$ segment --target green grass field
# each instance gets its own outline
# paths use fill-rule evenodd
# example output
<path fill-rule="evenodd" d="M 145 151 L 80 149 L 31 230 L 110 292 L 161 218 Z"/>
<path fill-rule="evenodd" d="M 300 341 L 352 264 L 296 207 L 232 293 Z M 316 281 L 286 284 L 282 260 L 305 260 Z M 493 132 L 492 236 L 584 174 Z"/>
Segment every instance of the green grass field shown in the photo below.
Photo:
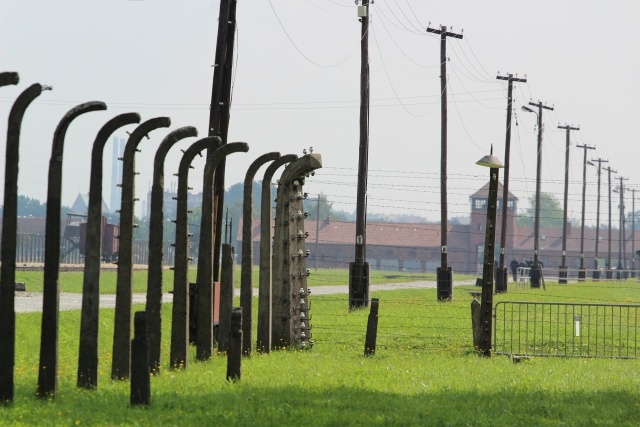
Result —
<path fill-rule="evenodd" d="M 349 281 L 348 270 L 338 269 L 320 269 L 316 271 L 312 269 L 308 281 L 310 287 L 330 285 L 347 285 Z M 422 280 L 436 280 L 435 273 L 404 273 L 379 271 L 373 270 L 370 275 L 370 281 L 375 284 L 382 283 L 395 283 Z M 60 292 L 82 293 L 83 272 L 63 272 L 59 274 Z M 17 270 L 16 275 L 16 281 L 26 283 L 28 292 L 42 292 L 43 286 L 43 271 L 23 271 Z M 117 274 L 116 269 L 103 271 L 101 275 L 100 292 L 106 294 L 115 294 Z M 146 270 L 136 270 L 134 272 L 133 293 L 146 293 L 147 275 Z M 173 290 L 173 270 L 165 269 L 163 275 L 164 292 Z M 240 266 L 235 266 L 234 273 L 234 284 L 235 288 L 240 288 Z M 258 270 L 255 266 L 252 272 L 252 282 L 256 288 L 259 279 Z M 196 282 L 196 268 L 191 268 L 190 273 L 190 281 Z M 457 275 L 458 280 L 468 279 L 472 276 Z"/>
<path fill-rule="evenodd" d="M 241 380 L 236 383 L 225 382 L 226 359 L 223 353 L 204 363 L 191 362 L 185 371 L 164 370 L 151 380 L 152 395 L 150 408 L 129 408 L 129 382 L 113 382 L 109 379 L 113 325 L 113 310 L 102 309 L 100 327 L 100 376 L 98 391 L 82 391 L 75 388 L 78 344 L 79 312 L 61 312 L 60 336 L 59 391 L 55 401 L 42 401 L 34 396 L 37 379 L 40 313 L 20 314 L 17 319 L 16 397 L 14 404 L 0 409 L 0 425 L 149 425 L 243 425 L 272 426 L 305 425 L 339 426 L 348 425 L 406 425 L 410 426 L 471 425 L 477 426 L 550 425 L 584 426 L 589 425 L 636 426 L 640 419 L 640 362 L 636 360 L 557 358 L 534 357 L 516 364 L 507 356 L 478 357 L 472 348 L 470 318 L 471 287 L 457 287 L 454 302 L 437 303 L 435 290 L 409 290 L 376 292 L 372 296 L 381 299 L 376 356 L 362 356 L 368 310 L 347 311 L 347 295 L 311 296 L 312 332 L 316 344 L 311 351 L 280 351 L 244 359 Z M 547 290 L 519 290 L 495 296 L 495 300 L 625 303 L 638 303 L 640 287 L 635 279 L 624 282 L 559 285 L 548 283 Z M 163 362 L 167 363 L 169 347 L 170 304 L 164 307 Z"/>

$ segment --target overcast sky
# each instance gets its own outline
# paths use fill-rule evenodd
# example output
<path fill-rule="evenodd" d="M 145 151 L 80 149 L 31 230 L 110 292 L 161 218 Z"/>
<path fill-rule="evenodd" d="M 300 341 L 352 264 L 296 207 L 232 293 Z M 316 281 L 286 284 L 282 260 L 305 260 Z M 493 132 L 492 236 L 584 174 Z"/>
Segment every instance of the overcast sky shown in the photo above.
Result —
<path fill-rule="evenodd" d="M 506 110 L 506 83 L 495 78 L 510 72 L 529 81 L 516 85 L 511 155 L 510 187 L 524 209 L 535 190 L 536 160 L 536 116 L 519 109 L 530 101 L 542 101 L 556 110 L 544 112 L 542 191 L 553 192 L 560 201 L 563 196 L 565 133 L 557 125 L 578 124 L 582 130 L 573 133 L 570 154 L 570 217 L 580 218 L 583 152 L 576 144 L 595 146 L 588 158 L 602 157 L 634 187 L 640 183 L 635 103 L 640 91 L 637 75 L 640 68 L 639 36 L 640 2 L 634 0 L 598 1 L 590 0 L 476 1 L 377 0 L 371 7 L 370 55 L 371 77 L 369 212 L 414 214 L 439 220 L 440 124 L 439 37 L 425 33 L 426 26 L 447 25 L 465 38 L 448 40 L 449 122 L 449 216 L 469 215 L 469 195 L 485 184 L 489 171 L 474 164 L 494 146 L 494 154 L 504 161 Z M 47 170 L 54 130 L 65 113 L 79 103 L 104 100 L 109 110 L 81 115 L 70 126 L 65 145 L 63 204 L 71 204 L 79 192 L 87 193 L 91 147 L 98 129 L 115 114 L 138 111 L 144 120 L 159 116 L 171 117 L 172 128 L 157 130 L 139 145 L 137 189 L 143 201 L 151 181 L 154 150 L 168 132 L 184 125 L 196 126 L 204 137 L 208 125 L 219 2 L 202 0 L 88 0 L 28 1 L 0 0 L 0 57 L 3 71 L 19 71 L 20 85 L 0 89 L 0 147 L 4 151 L 7 117 L 16 96 L 34 82 L 53 86 L 53 91 L 44 93 L 27 109 L 22 128 L 19 194 L 46 200 Z M 324 192 L 339 210 L 355 211 L 359 134 L 360 25 L 354 0 L 239 0 L 236 61 L 229 141 L 248 141 L 250 153 L 232 155 L 227 162 L 227 185 L 243 181 L 247 166 L 264 152 L 299 153 L 309 145 L 322 154 L 324 168 L 308 181 L 307 192 Z M 587 169 L 587 222 L 595 222 L 596 169 Z M 181 151 L 196 139 L 190 138 L 172 150 L 167 160 L 166 177 L 177 171 Z M 111 142 L 105 147 L 105 186 L 110 184 Z M 194 189 L 201 186 L 201 165 L 191 175 Z M 105 187 L 105 200 L 110 205 L 110 191 Z M 601 208 L 606 216 L 606 198 Z"/>

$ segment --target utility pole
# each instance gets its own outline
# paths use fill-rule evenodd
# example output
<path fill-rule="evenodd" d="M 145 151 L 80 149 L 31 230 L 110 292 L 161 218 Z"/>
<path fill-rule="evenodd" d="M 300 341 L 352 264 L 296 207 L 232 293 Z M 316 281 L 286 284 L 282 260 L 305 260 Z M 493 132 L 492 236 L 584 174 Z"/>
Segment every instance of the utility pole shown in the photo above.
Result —
<path fill-rule="evenodd" d="M 587 153 L 588 149 L 595 149 L 595 147 L 591 147 L 585 144 L 583 145 L 576 145 L 577 148 L 584 148 L 583 173 L 582 203 L 581 231 L 580 255 L 579 280 L 583 282 L 585 278 L 584 253 L 584 239 L 585 217 L 586 184 Z"/>
<path fill-rule="evenodd" d="M 319 270 L 318 269 L 318 260 L 319 254 L 318 249 L 319 237 L 320 209 L 320 196 L 319 194 L 317 198 L 316 209 L 316 227 L 315 244 L 314 253 L 315 271 Z"/>
<path fill-rule="evenodd" d="M 220 4 L 212 92 L 210 111 L 208 136 L 221 136 L 222 145 L 227 143 L 231 86 L 231 72 L 235 30 L 236 0 L 222 0 Z M 219 279 L 220 261 L 220 246 L 222 238 L 221 230 L 224 199 L 224 185 L 225 163 L 224 161 L 218 165 L 215 173 L 213 189 L 213 206 L 203 206 L 202 215 L 212 215 L 213 225 L 213 278 L 214 282 Z M 207 162 L 209 162 L 215 149 L 209 149 L 207 156 Z"/>
<path fill-rule="evenodd" d="M 612 225 L 611 218 L 612 214 L 611 195 L 611 173 L 617 173 L 617 171 L 612 170 L 611 167 L 602 168 L 608 172 L 608 252 L 606 266 L 606 279 L 612 279 L 611 260 L 611 243 Z"/>
<path fill-rule="evenodd" d="M 446 51 L 446 38 L 451 37 L 459 39 L 463 38 L 462 34 L 458 34 L 447 31 L 447 26 L 441 26 L 439 30 L 430 28 L 425 29 L 429 33 L 440 34 L 440 66 L 441 98 L 441 265 L 437 270 L 437 296 L 438 300 L 445 300 L 453 298 L 452 269 L 448 266 L 447 229 L 448 216 L 447 211 L 447 112 L 447 83 L 446 64 L 447 60 Z"/>
<path fill-rule="evenodd" d="M 538 101 L 537 103 L 529 102 L 529 105 L 538 107 L 537 118 L 538 125 L 537 158 L 536 191 L 535 196 L 535 210 L 534 233 L 534 256 L 533 265 L 530 270 L 530 286 L 533 288 L 539 288 L 541 283 L 541 277 L 542 273 L 539 263 L 539 237 L 540 215 L 540 197 L 541 175 L 541 163 L 543 123 L 542 118 L 543 109 L 554 110 L 554 107 L 549 107 Z M 524 106 L 521 108 L 525 111 L 535 113 L 535 111 L 528 107 Z"/>
<path fill-rule="evenodd" d="M 573 127 L 568 125 L 562 126 L 558 125 L 558 129 L 566 129 L 566 142 L 565 165 L 564 197 L 563 218 L 562 256 L 561 265 L 559 271 L 559 283 L 563 284 L 567 284 L 566 248 L 568 204 L 568 190 L 569 168 L 570 140 L 570 130 L 579 130 L 579 127 Z"/>
<path fill-rule="evenodd" d="M 600 199 L 601 179 L 601 175 L 602 163 L 606 163 L 609 161 L 599 158 L 596 160 L 592 159 L 592 162 L 598 162 L 598 169 L 597 200 L 596 233 L 594 266 L 593 279 L 600 280 L 599 263 L 599 241 L 600 237 L 599 233 L 600 229 Z M 589 162 L 589 164 L 594 165 L 593 163 Z"/>
<path fill-rule="evenodd" d="M 501 227 L 500 250 L 499 266 L 497 272 L 495 288 L 497 293 L 503 292 L 507 292 L 508 272 L 505 262 L 505 252 L 507 228 L 509 190 L 508 192 L 509 182 L 510 149 L 512 109 L 513 99 L 512 95 L 513 89 L 513 82 L 527 82 L 526 78 L 518 78 L 509 73 L 506 77 L 498 75 L 496 78 L 499 80 L 506 80 L 508 84 L 507 117 L 506 125 L 504 169 L 502 205 L 502 222 Z"/>
<path fill-rule="evenodd" d="M 636 275 L 635 270 L 635 258 L 636 254 L 635 249 L 635 219 L 636 215 L 635 206 L 635 196 L 636 188 L 629 189 L 632 193 L 632 232 L 631 236 L 632 240 L 632 251 L 631 256 L 632 254 L 631 267 L 631 278 L 635 278 Z"/>
<path fill-rule="evenodd" d="M 624 254 L 623 250 L 625 220 L 624 215 L 624 187 L 623 180 L 629 179 L 619 176 L 620 184 L 618 190 L 620 195 L 619 210 L 619 222 L 620 226 L 619 233 L 619 245 L 617 271 L 617 277 L 622 278 L 622 274 L 621 270 L 626 269 L 626 259 L 623 264 Z"/>
<path fill-rule="evenodd" d="M 355 261 L 350 263 L 349 286 L 349 309 L 368 306 L 369 284 L 369 265 L 366 261 L 366 216 L 367 194 L 368 162 L 369 136 L 369 66 L 368 43 L 369 15 L 369 0 L 362 0 L 362 5 L 358 7 L 358 14 L 361 24 L 361 42 L 360 111 L 359 130 L 360 134 L 359 143 L 359 152 L 358 175 L 356 207 L 356 234 Z"/>

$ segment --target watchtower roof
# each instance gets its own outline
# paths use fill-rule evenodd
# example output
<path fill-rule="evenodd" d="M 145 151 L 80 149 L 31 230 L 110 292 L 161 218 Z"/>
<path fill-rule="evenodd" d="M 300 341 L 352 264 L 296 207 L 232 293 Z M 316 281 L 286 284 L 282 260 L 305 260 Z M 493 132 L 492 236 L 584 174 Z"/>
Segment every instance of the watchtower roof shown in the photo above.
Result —
<path fill-rule="evenodd" d="M 484 197 L 488 197 L 489 188 L 490 182 L 487 182 L 486 184 L 473 194 L 469 197 L 473 198 Z M 503 190 L 503 186 L 501 182 L 498 182 L 498 197 L 502 199 Z M 508 200 L 519 200 L 514 194 L 509 191 L 508 194 Z"/>

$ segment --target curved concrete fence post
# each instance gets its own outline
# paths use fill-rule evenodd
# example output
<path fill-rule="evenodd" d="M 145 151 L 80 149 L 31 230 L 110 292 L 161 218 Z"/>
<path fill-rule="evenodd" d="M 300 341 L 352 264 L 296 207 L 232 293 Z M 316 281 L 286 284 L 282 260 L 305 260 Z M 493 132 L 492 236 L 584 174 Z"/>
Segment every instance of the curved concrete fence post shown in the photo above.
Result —
<path fill-rule="evenodd" d="M 139 144 L 143 137 L 148 137 L 148 133 L 156 129 L 169 127 L 171 122 L 169 117 L 158 117 L 146 121 L 139 125 L 131 134 L 126 144 L 123 159 L 121 193 L 120 228 L 115 309 L 114 331 L 111 379 L 128 379 L 130 372 L 131 348 L 132 313 L 133 242 L 135 185 L 135 156 Z"/>
<path fill-rule="evenodd" d="M 17 85 L 19 82 L 19 74 L 16 72 L 1 72 L 0 75 L 0 87 L 11 85 Z"/>
<path fill-rule="evenodd" d="M 146 313 L 147 331 L 149 343 L 149 368 L 151 373 L 155 374 L 159 373 L 161 363 L 160 359 L 161 353 L 161 333 L 162 284 L 164 229 L 164 166 L 166 157 L 170 149 L 179 141 L 188 137 L 197 137 L 198 133 L 196 127 L 186 126 L 175 130 L 167 135 L 158 148 L 154 160 L 154 166 L 150 205 L 148 272 L 148 280 L 146 304 Z"/>
<path fill-rule="evenodd" d="M 13 401 L 14 388 L 15 342 L 16 335 L 15 326 L 15 279 L 17 236 L 17 189 L 19 158 L 19 147 L 22 122 L 26 108 L 43 92 L 43 86 L 36 83 L 22 92 L 15 101 L 9 114 L 6 145 L 3 217 L 2 222 L 3 226 L 1 249 L 0 300 L 0 350 L 0 395 L 0 404 Z M 17 73 L 8 72 L 0 74 L 0 86 L 13 85 L 18 83 L 19 78 Z"/>
<path fill-rule="evenodd" d="M 213 186 L 212 186 L 214 174 L 219 165 L 225 160 L 228 155 L 238 152 L 245 152 L 249 151 L 249 144 L 242 142 L 235 142 L 220 146 L 210 155 L 205 165 L 203 180 L 203 199 L 202 203 L 203 209 L 201 219 L 198 265 L 196 284 L 197 288 L 196 307 L 196 323 L 197 327 L 196 336 L 196 356 L 198 360 L 205 360 L 211 357 L 213 346 L 213 306 L 214 302 L 213 291 L 214 271 L 213 254 L 213 219 L 211 211 L 205 211 L 205 206 L 212 207 Z"/>
<path fill-rule="evenodd" d="M 241 264 L 241 278 L 240 305 L 242 308 L 242 355 L 250 355 L 252 347 L 252 301 L 253 296 L 252 287 L 252 262 L 253 258 L 252 235 L 253 199 L 253 184 L 255 175 L 260 167 L 268 162 L 277 160 L 280 156 L 280 152 L 271 152 L 258 157 L 249 167 L 246 174 L 244 182 L 243 207 L 242 243 Z"/>
<path fill-rule="evenodd" d="M 277 170 L 284 165 L 297 160 L 298 156 L 294 154 L 289 154 L 281 157 L 268 166 L 266 170 L 262 181 L 261 198 L 260 260 L 259 275 L 259 288 L 257 326 L 257 351 L 268 353 L 271 351 L 271 333 L 272 279 L 271 275 L 272 259 L 272 217 L 271 182 Z"/>
<path fill-rule="evenodd" d="M 83 281 L 78 368 L 77 379 L 77 386 L 81 388 L 94 389 L 98 387 L 98 340 L 99 318 L 99 298 L 102 238 L 102 189 L 103 167 L 103 152 L 108 139 L 115 131 L 126 125 L 139 123 L 141 119 L 139 113 L 126 113 L 117 116 L 107 122 L 100 130 L 97 135 L 92 149 L 88 209 L 85 243 L 85 261 Z"/>
<path fill-rule="evenodd" d="M 248 150 L 248 144 L 229 144 L 220 148 L 220 137 L 207 137 L 196 142 L 186 150 L 180 163 L 178 175 L 178 186 L 175 249 L 174 284 L 172 322 L 170 358 L 170 367 L 175 369 L 188 367 L 189 323 L 189 291 L 188 274 L 189 250 L 187 217 L 188 213 L 187 205 L 188 189 L 188 173 L 194 157 L 206 148 L 210 150 L 215 150 L 207 162 L 204 173 L 204 183 L 211 179 L 216 166 L 226 155 L 237 151 Z M 208 192 L 210 197 L 213 186 L 209 185 L 209 190 L 203 188 L 203 204 Z M 203 277 L 199 265 L 198 270 L 198 277 Z M 199 261 L 204 255 L 200 252 L 198 257 Z M 209 282 L 212 286 L 210 273 Z"/>
<path fill-rule="evenodd" d="M 274 235 L 272 282 L 272 299 L 273 303 L 272 322 L 272 344 L 274 348 L 302 348 L 313 345 L 310 335 L 307 277 L 310 272 L 306 269 L 305 240 L 309 233 L 304 230 L 303 200 L 307 196 L 302 191 L 306 175 L 322 167 L 322 158 L 318 153 L 306 155 L 291 163 L 286 167 L 279 181 L 276 209 L 276 217 Z"/>
<path fill-rule="evenodd" d="M 207 137 L 194 142 L 183 154 L 178 171 L 178 193 L 176 203 L 176 218 L 175 259 L 173 277 L 173 304 L 171 334 L 171 351 L 169 357 L 169 366 L 174 369 L 181 368 L 186 368 L 188 362 L 189 338 L 188 330 L 189 326 L 189 227 L 187 221 L 188 212 L 187 199 L 189 192 L 189 170 L 194 167 L 190 165 L 195 156 L 199 154 L 205 149 L 213 150 L 220 145 L 220 137 Z M 207 190 L 203 189 L 203 197 Z"/>
<path fill-rule="evenodd" d="M 65 114 L 55 130 L 52 147 L 52 152 L 49 165 L 47 202 L 46 211 L 44 272 L 42 319 L 38 384 L 37 392 L 38 396 L 44 398 L 54 398 L 57 391 L 58 345 L 59 310 L 59 291 L 60 243 L 60 220 L 63 152 L 66 133 L 71 122 L 79 116 L 88 112 L 106 110 L 106 103 L 94 101 L 78 105 Z"/>
<path fill-rule="evenodd" d="M 215 241 L 213 216 L 212 214 L 214 206 L 213 199 L 215 188 L 211 186 L 211 190 L 204 191 L 205 187 L 214 182 L 214 176 L 219 174 L 219 166 L 223 164 L 229 154 L 249 151 L 249 145 L 245 142 L 232 142 L 216 149 L 205 165 L 204 169 L 202 203 L 202 217 L 200 223 L 200 240 L 198 248 L 198 273 L 202 270 L 203 274 L 198 274 L 196 280 L 197 295 L 196 300 L 197 311 L 196 316 L 196 357 L 200 360 L 210 359 L 213 349 L 213 308 L 214 304 L 213 285 L 215 278 Z M 219 313 L 222 317 L 222 308 L 219 303 L 220 309 Z M 222 293 L 222 281 L 220 287 Z"/>
<path fill-rule="evenodd" d="M 186 368 L 188 361 L 188 354 L 189 336 L 188 332 L 189 324 L 189 283 L 188 279 L 189 261 L 189 252 L 188 207 L 187 203 L 188 195 L 188 181 L 189 169 L 193 168 L 191 164 L 195 156 L 200 154 L 204 149 L 213 149 L 220 144 L 220 137 L 205 137 L 192 144 L 184 153 L 179 164 L 178 179 L 178 188 L 176 200 L 175 238 L 174 245 L 175 254 L 174 261 L 174 278 L 171 338 L 169 367 L 173 369 Z"/>

